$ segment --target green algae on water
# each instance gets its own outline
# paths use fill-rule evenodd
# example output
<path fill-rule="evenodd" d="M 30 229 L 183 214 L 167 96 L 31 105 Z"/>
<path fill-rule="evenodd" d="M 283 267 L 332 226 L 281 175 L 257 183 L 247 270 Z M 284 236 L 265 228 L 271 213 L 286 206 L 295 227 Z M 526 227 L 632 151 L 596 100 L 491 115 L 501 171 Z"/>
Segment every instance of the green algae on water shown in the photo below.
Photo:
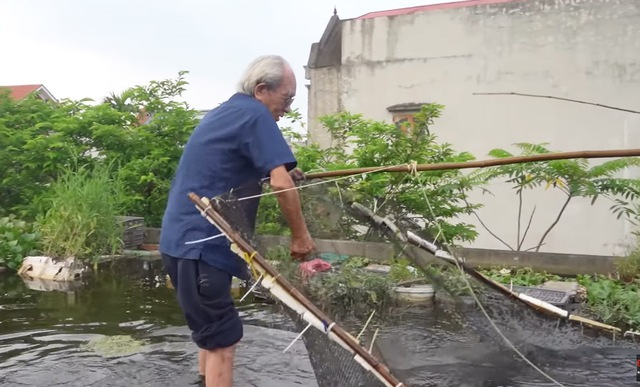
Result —
<path fill-rule="evenodd" d="M 89 342 L 80 346 L 81 349 L 97 353 L 105 357 L 109 357 L 126 356 L 140 352 L 145 343 L 143 341 L 134 339 L 130 336 L 126 335 L 117 335 L 113 336 L 104 336 L 90 340 Z"/>

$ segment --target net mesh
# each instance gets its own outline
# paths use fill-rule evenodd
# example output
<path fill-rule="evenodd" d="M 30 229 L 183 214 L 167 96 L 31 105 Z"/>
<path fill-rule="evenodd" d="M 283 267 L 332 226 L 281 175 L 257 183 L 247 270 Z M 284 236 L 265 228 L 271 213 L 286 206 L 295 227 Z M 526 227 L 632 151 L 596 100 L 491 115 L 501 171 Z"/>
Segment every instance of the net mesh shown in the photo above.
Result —
<path fill-rule="evenodd" d="M 335 342 L 329 339 L 325 333 L 315 329 L 306 329 L 308 324 L 300 315 L 285 305 L 278 310 L 291 318 L 297 330 L 304 331 L 302 338 L 308 350 L 309 358 L 315 373 L 318 387 L 339 387 L 343 386 L 364 387 L 381 387 L 385 385 L 372 373 L 368 371 L 354 359 L 354 355 Z M 269 256 L 267 248 L 257 240 L 253 227 L 246 214 L 249 208 L 257 205 L 258 198 L 242 196 L 243 188 L 215 198 L 213 202 L 213 207 L 233 228 L 243 239 L 253 246 L 265 257 Z M 307 196 L 302 198 L 305 215 L 316 214 L 307 221 L 311 235 L 336 236 L 335 231 L 326 232 L 337 226 L 343 220 L 341 216 L 336 216 L 336 210 L 340 208 L 333 206 L 331 201 L 326 200 L 327 196 L 318 195 L 321 190 L 317 189 L 309 192 L 315 194 L 313 203 L 309 201 Z M 299 284 L 301 279 L 292 262 L 284 260 L 276 263 L 289 263 L 288 267 L 280 267 L 280 274 L 293 284 Z M 318 294 L 314 294 L 307 291 L 303 293 L 313 301 L 318 301 Z M 247 283 L 247 287 L 254 287 L 256 279 L 254 275 Z M 267 296 L 267 292 L 257 287 L 254 292 Z M 333 320 L 340 324 L 344 323 L 342 322 L 330 315 Z"/>
<path fill-rule="evenodd" d="M 365 214 L 357 204 L 362 198 L 349 191 L 346 179 L 340 185 L 330 182 L 303 183 L 299 192 L 306 222 L 319 250 L 312 258 L 331 265 L 331 270 L 311 275 L 302 273 L 299 263 L 288 258 L 288 236 L 273 236 L 286 229 L 286 223 L 280 215 L 275 196 L 247 197 L 242 193 L 255 191 L 241 188 L 212 199 L 213 207 L 237 233 L 273 265 L 278 272 L 337 323 L 359 339 L 361 346 L 390 368 L 391 372 L 407 385 L 418 386 L 445 385 L 464 385 L 470 380 L 483 380 L 487 383 L 467 385 L 496 385 L 500 383 L 548 383 L 554 379 L 565 385 L 598 385 L 599 381 L 615 384 L 609 376 L 586 375 L 576 379 L 576 374 L 582 374 L 591 367 L 579 362 L 585 351 L 602 348 L 623 348 L 624 357 L 637 350 L 635 343 L 608 333 L 541 313 L 499 292 L 473 277 L 462 273 L 459 266 L 437 259 L 403 238 L 408 230 L 427 241 L 434 241 L 435 232 L 408 218 L 393 218 L 393 206 L 388 202 L 385 211 L 377 211 L 392 222 L 381 224 Z M 382 382 L 355 360 L 353 354 L 329 339 L 326 333 L 314 328 L 307 329 L 307 323 L 293 310 L 281 304 L 276 309 L 291 318 L 302 335 L 319 386 L 384 386 Z M 416 283 L 429 283 L 437 295 L 435 303 L 399 303 L 397 290 L 403 287 L 403 276 Z M 407 261 L 410 266 L 398 266 L 401 272 L 390 272 L 374 265 L 376 259 L 391 262 Z M 470 360 L 464 357 L 475 339 L 481 341 L 483 350 Z M 273 298 L 261 286 L 254 287 L 254 277 L 245 285 L 255 294 Z M 256 231 L 247 216 L 258 203 L 260 202 Z M 555 367 L 548 365 L 551 356 L 562 365 Z M 476 366 L 461 369 L 459 364 L 470 361 Z M 452 348 L 459 354 L 456 360 L 447 361 L 452 355 Z M 485 365 L 487 356 L 493 356 L 491 365 Z M 500 367 L 500 377 L 496 377 L 496 367 Z"/>

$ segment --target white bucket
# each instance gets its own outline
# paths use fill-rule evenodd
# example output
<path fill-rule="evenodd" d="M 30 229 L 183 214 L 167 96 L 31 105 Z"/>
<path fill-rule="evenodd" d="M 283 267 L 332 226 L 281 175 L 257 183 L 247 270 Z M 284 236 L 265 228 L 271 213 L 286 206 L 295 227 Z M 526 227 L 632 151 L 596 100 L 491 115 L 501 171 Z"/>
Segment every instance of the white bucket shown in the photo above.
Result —
<path fill-rule="evenodd" d="M 427 284 L 423 285 L 412 285 L 408 287 L 400 286 L 396 287 L 395 290 L 396 293 L 401 300 L 411 302 L 422 302 L 430 300 L 434 297 L 435 292 L 432 285 Z"/>

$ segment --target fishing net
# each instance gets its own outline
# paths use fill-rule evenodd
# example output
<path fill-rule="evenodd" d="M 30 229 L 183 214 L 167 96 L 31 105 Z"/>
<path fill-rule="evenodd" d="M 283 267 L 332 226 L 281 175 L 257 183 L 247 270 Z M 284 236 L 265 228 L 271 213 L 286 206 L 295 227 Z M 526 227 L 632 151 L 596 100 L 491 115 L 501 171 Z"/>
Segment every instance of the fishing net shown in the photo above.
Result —
<path fill-rule="evenodd" d="M 457 385 L 482 386 L 511 385 L 627 385 L 636 376 L 633 364 L 638 347 L 632 338 L 623 338 L 620 333 L 582 319 L 574 320 L 551 313 L 529 296 L 517 297 L 523 289 L 493 284 L 468 266 L 445 246 L 436 228 L 395 211 L 400 204 L 387 200 L 384 210 L 369 208 L 367 198 L 349 190 L 350 183 L 361 176 L 339 182 L 315 180 L 300 183 L 299 192 L 307 224 L 318 251 L 304 263 L 292 261 L 288 256 L 289 240 L 286 234 L 286 223 L 279 213 L 276 197 L 268 192 L 261 198 L 256 231 L 247 215 L 258 205 L 258 197 L 243 195 L 254 190 L 240 188 L 215 198 L 198 198 L 196 192 L 192 199 L 207 218 L 225 233 L 235 246 L 235 251 L 253 268 L 253 275 L 246 285 L 247 294 L 276 301 L 273 309 L 291 317 L 307 349 L 319 386 L 380 386 L 391 385 L 424 386 Z M 298 300 L 298 293 L 326 317 L 316 320 Z M 291 287 L 275 291 L 276 278 L 284 279 Z M 276 272 L 259 269 L 259 257 Z M 338 327 L 349 334 L 335 336 Z"/>
<path fill-rule="evenodd" d="M 321 321 L 325 324 L 324 331 L 316 329 L 310 329 L 309 323 L 302 318 L 300 312 L 288 307 L 285 302 L 285 306 L 279 310 L 292 319 L 296 328 L 302 332 L 302 337 L 308 350 L 309 358 L 316 374 L 317 383 L 320 387 L 325 386 L 334 386 L 373 387 L 389 385 L 396 386 L 403 385 L 398 381 L 391 383 L 385 383 L 368 370 L 369 365 L 364 365 L 354 358 L 354 354 L 336 342 L 330 339 L 327 333 L 329 327 L 326 321 Z M 252 246 L 262 246 L 255 237 L 253 225 L 246 214 L 257 205 L 257 198 L 243 196 L 246 186 L 215 198 L 208 203 L 232 228 L 239 239 Z M 276 276 L 284 278 L 289 282 L 296 284 L 301 280 L 301 274 L 295 270 L 296 264 L 287 259 L 275 263 L 280 269 Z M 333 218 L 337 220 L 329 210 L 325 217 L 320 216 L 307 224 L 312 234 L 316 231 L 325 230 L 327 220 Z M 256 288 L 261 277 L 255 273 L 248 284 L 256 294 L 266 294 L 263 288 Z M 322 205 L 330 204 L 317 196 L 318 201 L 313 205 L 313 211 L 327 211 L 327 208 L 322 209 Z M 261 253 L 262 248 L 258 247 L 258 253 L 267 257 L 266 249 Z M 304 294 L 311 299 L 317 298 L 317 294 L 308 294 Z M 304 205 L 305 209 L 309 209 L 309 205 Z M 289 267 L 282 267 L 285 263 Z"/>

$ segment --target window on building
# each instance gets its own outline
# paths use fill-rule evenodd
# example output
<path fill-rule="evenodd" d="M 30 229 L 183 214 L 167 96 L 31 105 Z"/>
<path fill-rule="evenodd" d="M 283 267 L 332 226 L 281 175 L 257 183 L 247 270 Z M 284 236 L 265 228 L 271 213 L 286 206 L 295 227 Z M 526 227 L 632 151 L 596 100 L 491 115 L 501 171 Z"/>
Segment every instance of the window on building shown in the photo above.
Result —
<path fill-rule="evenodd" d="M 402 114 L 394 114 L 392 117 L 392 122 L 401 130 L 406 133 L 411 130 L 414 126 L 414 115 L 409 113 Z"/>
<path fill-rule="evenodd" d="M 420 111 L 423 105 L 428 103 L 403 103 L 398 105 L 389 106 L 387 109 L 389 113 L 391 113 L 393 123 L 404 132 L 406 133 L 412 130 L 415 124 L 414 119 L 414 115 Z"/>

